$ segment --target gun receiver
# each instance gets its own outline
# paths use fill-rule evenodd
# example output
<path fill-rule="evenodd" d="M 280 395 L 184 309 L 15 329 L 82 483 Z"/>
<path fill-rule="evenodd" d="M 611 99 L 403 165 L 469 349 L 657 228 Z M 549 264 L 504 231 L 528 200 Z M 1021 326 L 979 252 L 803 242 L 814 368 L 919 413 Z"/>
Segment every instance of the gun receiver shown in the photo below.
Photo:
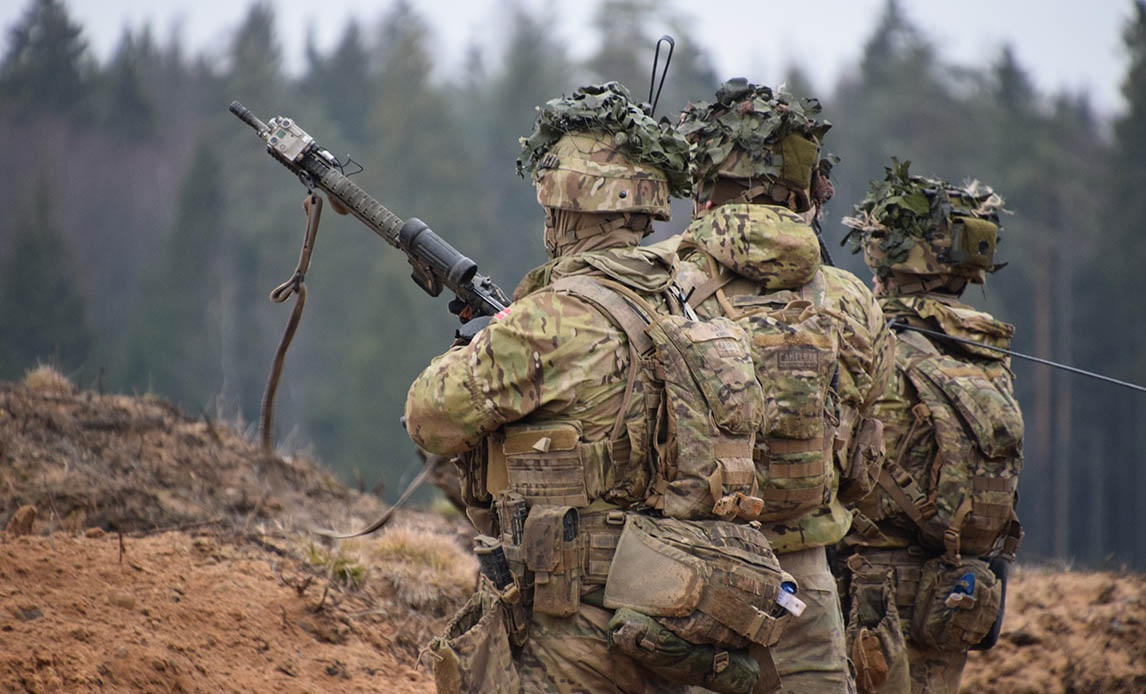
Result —
<path fill-rule="evenodd" d="M 491 279 L 477 272 L 477 264 L 452 246 L 417 218 L 401 219 L 344 175 L 342 165 L 335 156 L 322 147 L 291 118 L 278 116 L 265 123 L 237 101 L 233 101 L 228 110 L 256 131 L 273 157 L 298 176 L 310 192 L 317 188 L 325 192 L 337 211 L 351 214 L 393 246 L 403 251 L 412 267 L 412 279 L 431 296 L 438 296 L 444 287 L 450 289 L 464 305 L 456 312 L 464 322 L 473 317 L 494 315 L 508 306 L 509 299 Z"/>

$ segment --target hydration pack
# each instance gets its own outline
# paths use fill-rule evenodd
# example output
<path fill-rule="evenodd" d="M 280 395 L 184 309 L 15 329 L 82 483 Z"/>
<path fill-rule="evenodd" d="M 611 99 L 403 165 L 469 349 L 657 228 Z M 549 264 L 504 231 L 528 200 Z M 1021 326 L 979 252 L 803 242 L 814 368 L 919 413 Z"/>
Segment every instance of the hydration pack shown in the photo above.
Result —
<path fill-rule="evenodd" d="M 757 284 L 720 271 L 710 256 L 710 282 L 694 289 L 690 300 L 699 303 L 714 295 L 725 316 L 743 328 L 749 335 L 757 379 L 763 387 L 766 400 L 766 415 L 754 448 L 754 461 L 764 509 L 757 519 L 769 524 L 800 518 L 831 502 L 836 485 L 835 442 L 840 413 L 839 398 L 837 391 L 840 348 L 835 315 L 824 307 L 825 281 L 821 272 L 801 288 L 761 292 Z"/>

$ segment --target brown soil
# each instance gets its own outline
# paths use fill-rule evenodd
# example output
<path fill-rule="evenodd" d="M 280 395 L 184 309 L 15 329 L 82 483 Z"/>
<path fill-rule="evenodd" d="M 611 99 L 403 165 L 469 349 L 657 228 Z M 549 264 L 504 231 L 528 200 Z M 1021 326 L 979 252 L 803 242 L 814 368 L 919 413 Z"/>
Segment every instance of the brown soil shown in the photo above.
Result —
<path fill-rule="evenodd" d="M 232 427 L 187 416 L 163 400 L 78 392 L 56 374 L 39 371 L 20 384 L 0 384 L 0 550 L 0 692 L 433 692 L 432 681 L 418 654 L 470 592 L 477 569 L 467 550 L 469 529 L 457 516 L 426 510 L 400 510 L 385 528 L 365 538 L 332 542 L 311 531 L 318 526 L 346 532 L 364 526 L 386 510 L 381 501 L 342 486 L 319 463 L 304 456 L 267 455 Z M 965 692 L 1146 692 L 1146 583 L 1140 575 L 1054 571 L 1020 567 L 1011 583 L 1005 632 L 994 651 L 972 654 L 964 678 Z"/>

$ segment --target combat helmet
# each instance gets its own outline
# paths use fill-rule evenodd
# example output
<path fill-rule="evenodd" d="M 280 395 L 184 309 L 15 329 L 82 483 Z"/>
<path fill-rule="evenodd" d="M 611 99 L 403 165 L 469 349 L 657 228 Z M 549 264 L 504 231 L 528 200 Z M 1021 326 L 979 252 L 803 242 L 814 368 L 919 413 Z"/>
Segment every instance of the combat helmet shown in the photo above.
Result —
<path fill-rule="evenodd" d="M 993 272 L 1003 266 L 994 262 L 1004 200 L 989 187 L 976 180 L 957 186 L 944 181 L 909 174 L 910 161 L 900 162 L 894 157 L 883 180 L 872 182 L 867 196 L 853 208 L 854 215 L 843 219 L 843 224 L 851 229 L 844 240 L 851 243 L 853 253 L 863 251 L 866 263 L 881 281 L 905 275 L 927 278 L 954 278 L 980 284 L 984 282 L 986 272 Z"/>
<path fill-rule="evenodd" d="M 520 139 L 522 151 L 516 162 L 517 172 L 523 177 L 529 172 L 536 186 L 538 203 L 547 208 L 584 212 L 644 213 L 662 221 L 670 218 L 670 197 L 685 197 L 691 192 L 688 171 L 689 144 L 664 120 L 658 123 L 632 99 L 627 88 L 616 82 L 581 87 L 570 96 L 550 100 L 541 108 L 532 133 Z"/>
<path fill-rule="evenodd" d="M 810 98 L 796 99 L 786 92 L 752 84 L 744 78 L 734 78 L 724 83 L 715 94 L 715 102 L 691 102 L 681 115 L 678 128 L 693 147 L 690 171 L 697 202 L 706 203 L 711 199 L 718 179 L 740 180 L 750 190 L 762 184 L 777 203 L 788 204 L 798 212 L 808 211 L 818 201 L 813 189 L 813 176 L 818 173 L 825 184 L 835 157 L 819 157 L 824 134 L 831 128 L 831 122 L 817 118 L 823 108 L 818 100 Z M 767 185 L 778 182 L 782 188 Z"/>

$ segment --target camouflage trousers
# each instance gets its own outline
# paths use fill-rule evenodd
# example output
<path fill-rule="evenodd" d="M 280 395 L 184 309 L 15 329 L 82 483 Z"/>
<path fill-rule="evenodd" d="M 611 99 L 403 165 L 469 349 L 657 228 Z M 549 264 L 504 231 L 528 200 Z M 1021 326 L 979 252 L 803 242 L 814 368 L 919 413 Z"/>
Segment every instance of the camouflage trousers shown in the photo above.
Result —
<path fill-rule="evenodd" d="M 808 605 L 801 615 L 793 619 L 779 641 L 770 651 L 782 681 L 782 692 L 814 694 L 855 691 L 846 655 L 844 625 L 836 580 L 830 570 L 824 547 L 776 555 L 782 568 L 796 578 L 800 598 Z"/>
<path fill-rule="evenodd" d="M 859 554 L 866 560 L 865 565 L 876 572 L 886 572 L 886 580 L 890 583 L 888 592 L 894 601 L 894 607 L 903 637 L 902 652 L 885 654 L 891 669 L 885 683 L 873 690 L 879 694 L 906 694 L 909 688 L 912 694 L 957 694 L 967 658 L 967 651 L 943 651 L 921 647 L 912 641 L 910 627 L 922 568 L 927 558 L 918 548 L 893 550 L 858 550 Z M 853 587 L 851 599 L 858 599 L 854 588 L 855 578 L 853 573 L 851 580 Z M 852 610 L 853 615 L 862 613 L 864 605 Z M 870 606 L 870 611 L 877 611 L 880 606 Z"/>
<path fill-rule="evenodd" d="M 627 656 L 610 651 L 607 639 L 607 627 L 612 611 L 581 603 L 578 614 L 565 618 L 534 613 L 530 622 L 529 636 L 517 661 L 517 667 L 524 694 L 573 694 L 622 693 L 627 694 L 684 694 L 688 687 L 669 682 L 645 669 Z"/>

